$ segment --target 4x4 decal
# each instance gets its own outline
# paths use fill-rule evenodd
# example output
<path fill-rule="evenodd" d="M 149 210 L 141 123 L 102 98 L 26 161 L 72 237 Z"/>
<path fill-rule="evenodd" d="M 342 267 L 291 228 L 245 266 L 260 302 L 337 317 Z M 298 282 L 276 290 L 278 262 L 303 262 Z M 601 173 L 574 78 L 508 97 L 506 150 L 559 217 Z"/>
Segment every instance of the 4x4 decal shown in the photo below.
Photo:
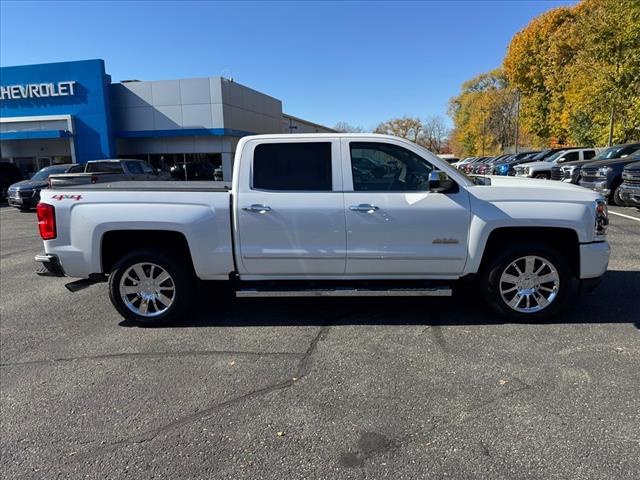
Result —
<path fill-rule="evenodd" d="M 82 199 L 82 195 L 72 195 L 66 194 L 64 195 L 60 194 L 56 194 L 58 195 L 54 195 L 50 198 L 57 200 L 69 199 L 76 200 L 76 201 Z"/>

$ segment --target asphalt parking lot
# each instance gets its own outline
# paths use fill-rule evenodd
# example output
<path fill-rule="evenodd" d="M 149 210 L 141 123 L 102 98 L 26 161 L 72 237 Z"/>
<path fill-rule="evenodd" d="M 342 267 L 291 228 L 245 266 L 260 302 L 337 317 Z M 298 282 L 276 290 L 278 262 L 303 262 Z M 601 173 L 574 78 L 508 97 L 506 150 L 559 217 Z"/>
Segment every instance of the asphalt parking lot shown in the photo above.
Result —
<path fill-rule="evenodd" d="M 98 285 L 72 295 L 62 287 L 67 280 L 35 277 L 32 257 L 42 249 L 33 214 L 0 207 L 0 290 L 1 478 L 247 478 L 559 478 L 588 479 L 640 477 L 640 211 L 628 207 L 610 210 L 639 220 L 612 215 L 609 238 L 613 251 L 609 272 L 595 294 L 573 298 L 574 303 L 563 317 L 549 324 L 511 324 L 495 318 L 471 296 L 440 299 L 233 300 L 205 291 L 198 311 L 178 325 L 165 328 L 137 328 L 122 321 L 108 301 L 106 285 Z"/>

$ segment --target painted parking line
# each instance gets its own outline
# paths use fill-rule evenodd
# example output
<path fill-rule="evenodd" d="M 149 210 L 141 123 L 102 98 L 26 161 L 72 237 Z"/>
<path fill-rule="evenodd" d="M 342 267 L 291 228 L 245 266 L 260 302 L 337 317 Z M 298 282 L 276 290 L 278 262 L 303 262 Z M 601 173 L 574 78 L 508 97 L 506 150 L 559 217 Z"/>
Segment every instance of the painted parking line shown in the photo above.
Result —
<path fill-rule="evenodd" d="M 614 215 L 616 215 L 622 217 L 640 222 L 640 218 L 616 212 L 610 210 L 608 213 Z"/>

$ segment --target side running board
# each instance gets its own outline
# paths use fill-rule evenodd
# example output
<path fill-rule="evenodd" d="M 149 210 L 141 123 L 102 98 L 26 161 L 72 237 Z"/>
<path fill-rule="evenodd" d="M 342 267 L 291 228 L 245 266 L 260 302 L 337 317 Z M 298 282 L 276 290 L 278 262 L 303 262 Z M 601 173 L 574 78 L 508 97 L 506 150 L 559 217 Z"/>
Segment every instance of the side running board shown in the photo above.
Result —
<path fill-rule="evenodd" d="M 423 297 L 427 296 L 432 297 L 444 297 L 453 295 L 450 287 L 444 287 L 425 288 L 371 289 L 342 289 L 340 288 L 332 289 L 242 289 L 236 291 L 236 297 L 240 298 L 259 297 L 283 298 L 288 297 Z"/>

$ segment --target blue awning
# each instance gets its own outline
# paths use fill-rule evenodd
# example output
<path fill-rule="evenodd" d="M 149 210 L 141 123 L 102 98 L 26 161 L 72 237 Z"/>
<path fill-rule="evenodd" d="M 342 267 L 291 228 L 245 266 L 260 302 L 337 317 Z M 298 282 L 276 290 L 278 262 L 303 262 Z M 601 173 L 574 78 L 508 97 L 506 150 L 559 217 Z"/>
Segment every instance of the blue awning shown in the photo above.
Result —
<path fill-rule="evenodd" d="M 35 130 L 33 131 L 3 132 L 0 132 L 0 140 L 18 140 L 41 139 L 70 138 L 73 134 L 66 130 Z"/>

